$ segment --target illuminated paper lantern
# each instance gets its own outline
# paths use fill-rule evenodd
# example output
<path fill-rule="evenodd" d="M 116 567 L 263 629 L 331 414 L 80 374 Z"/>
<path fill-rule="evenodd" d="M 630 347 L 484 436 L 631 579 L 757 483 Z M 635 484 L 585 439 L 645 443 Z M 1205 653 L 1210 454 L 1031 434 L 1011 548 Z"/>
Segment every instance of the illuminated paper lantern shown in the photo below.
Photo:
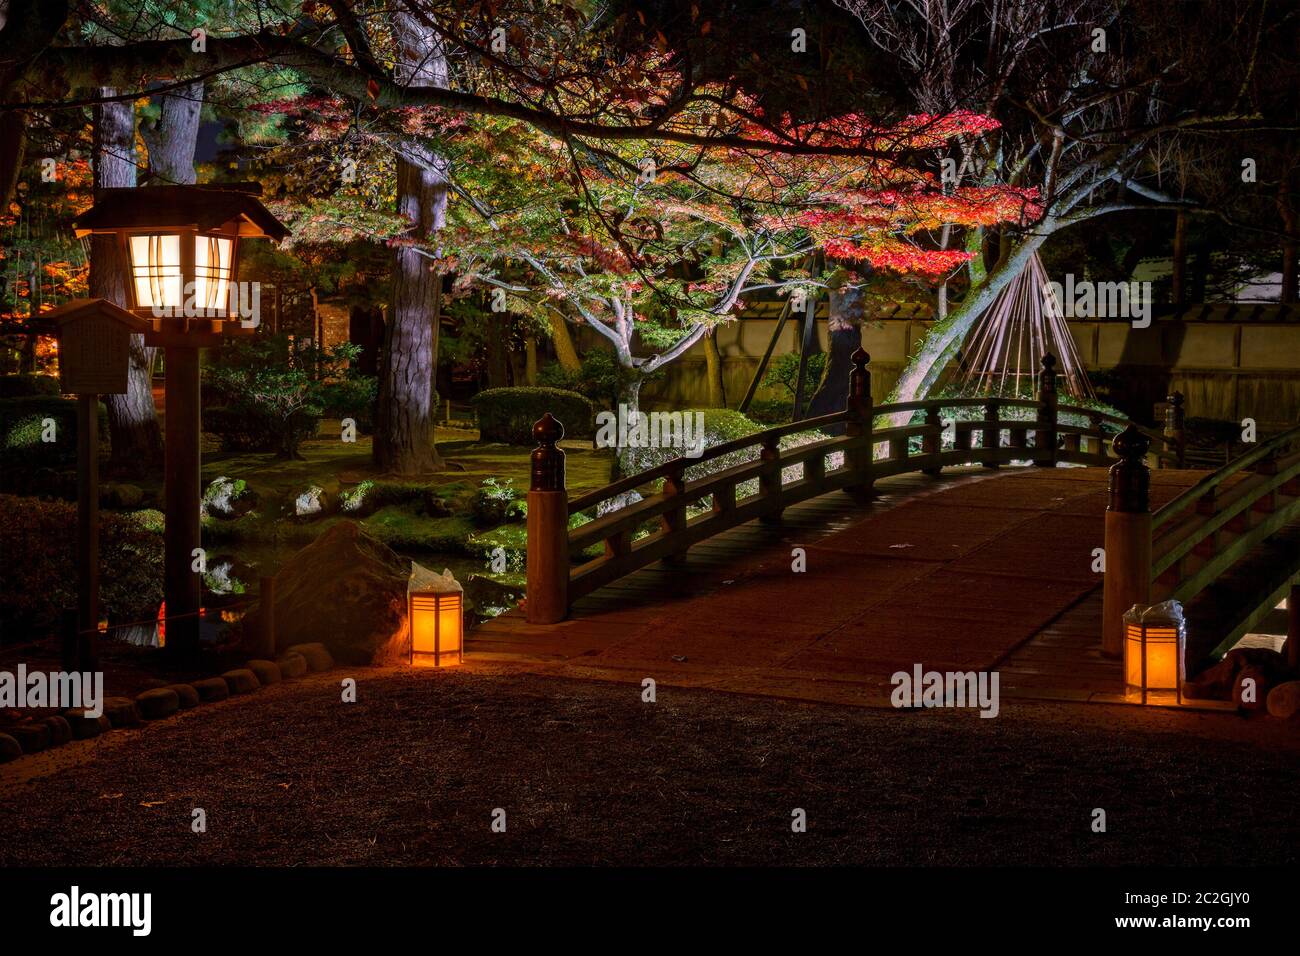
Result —
<path fill-rule="evenodd" d="M 1152 691 L 1167 696 L 1171 693 L 1175 701 L 1181 705 L 1181 688 L 1185 675 L 1185 624 L 1181 605 L 1174 600 L 1150 607 L 1135 605 L 1124 615 L 1124 662 L 1126 687 L 1131 691 L 1140 693 L 1142 702 L 1146 704 Z"/>
<path fill-rule="evenodd" d="M 461 663 L 463 650 L 463 588 L 448 569 L 440 575 L 412 562 L 412 571 L 408 583 L 408 619 L 411 638 L 410 662 L 414 666 L 444 667 Z"/>

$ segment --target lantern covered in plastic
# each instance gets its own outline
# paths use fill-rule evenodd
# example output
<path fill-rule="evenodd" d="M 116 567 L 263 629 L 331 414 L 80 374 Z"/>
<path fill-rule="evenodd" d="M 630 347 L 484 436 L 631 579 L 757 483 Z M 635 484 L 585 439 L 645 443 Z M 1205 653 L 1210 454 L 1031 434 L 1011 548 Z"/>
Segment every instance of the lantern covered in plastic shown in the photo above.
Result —
<path fill-rule="evenodd" d="M 1168 601 L 1151 607 L 1133 606 L 1124 616 L 1124 666 L 1126 689 L 1140 694 L 1142 703 L 1146 704 L 1153 693 L 1181 704 L 1181 689 L 1185 674 L 1185 624 L 1182 606 L 1176 601 Z"/>
<path fill-rule="evenodd" d="M 463 588 L 448 569 L 440 575 L 412 562 L 412 570 L 408 583 L 408 619 L 411 638 L 410 663 L 414 666 L 442 667 L 461 663 L 463 646 Z"/>
<path fill-rule="evenodd" d="M 283 239 L 288 231 L 257 199 L 257 184 L 228 184 L 102 189 L 94 206 L 73 221 L 77 237 L 101 233 L 116 237 L 123 269 L 129 310 L 152 322 L 152 345 L 183 344 L 172 340 L 178 332 L 190 336 L 213 336 L 251 329 L 256 323 L 252 295 L 235 286 L 240 240 L 250 238 Z"/>

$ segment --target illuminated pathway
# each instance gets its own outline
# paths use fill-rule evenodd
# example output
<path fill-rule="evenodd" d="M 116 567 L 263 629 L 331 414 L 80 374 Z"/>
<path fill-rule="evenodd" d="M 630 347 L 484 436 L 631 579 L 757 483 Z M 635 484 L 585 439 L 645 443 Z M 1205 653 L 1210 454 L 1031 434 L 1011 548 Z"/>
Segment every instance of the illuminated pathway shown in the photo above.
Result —
<path fill-rule="evenodd" d="M 999 669 L 1003 695 L 1069 700 L 1116 700 L 1123 693 L 1120 664 L 1099 655 L 1101 576 L 1093 570 L 1095 548 L 1101 548 L 1107 493 L 1105 468 L 1015 468 L 1001 470 L 959 469 L 935 478 L 912 474 L 878 482 L 878 500 L 857 506 L 844 494 L 827 495 L 790 509 L 779 527 L 751 522 L 695 547 L 683 566 L 646 568 L 577 602 L 570 619 L 555 626 L 531 626 L 516 611 L 478 627 L 468 645 L 467 663 L 511 662 L 540 673 L 639 683 L 646 676 L 664 684 L 846 703 L 886 704 L 891 673 L 921 664 L 927 670 Z M 1203 471 L 1156 470 L 1150 475 L 1153 511 L 1201 478 Z M 806 549 L 806 572 L 792 571 L 795 547 Z"/>

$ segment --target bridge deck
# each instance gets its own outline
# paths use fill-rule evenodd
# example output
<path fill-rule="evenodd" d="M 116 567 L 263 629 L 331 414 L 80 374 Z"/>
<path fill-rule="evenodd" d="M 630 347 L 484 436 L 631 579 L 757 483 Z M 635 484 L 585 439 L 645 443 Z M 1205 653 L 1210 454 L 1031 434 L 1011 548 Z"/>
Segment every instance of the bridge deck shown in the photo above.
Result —
<path fill-rule="evenodd" d="M 467 646 L 467 663 L 508 663 L 539 672 L 639 683 L 646 676 L 664 684 L 846 703 L 883 704 L 888 700 L 890 674 L 920 664 L 927 670 L 999 669 L 1003 696 L 1082 700 L 1122 699 L 1120 664 L 1099 656 L 1101 577 L 1092 571 L 1093 549 L 1102 546 L 1107 474 L 1104 468 L 1010 468 L 997 470 L 957 469 L 937 477 L 913 474 L 881 481 L 871 504 L 859 504 L 840 492 L 790 508 L 778 526 L 751 522 L 696 546 L 681 566 L 652 565 L 577 602 L 569 621 L 534 627 L 517 610 L 476 628 Z M 1159 470 L 1152 474 L 1153 509 L 1197 481 L 1204 472 Z M 793 573 L 791 550 L 805 548 L 808 570 Z"/>

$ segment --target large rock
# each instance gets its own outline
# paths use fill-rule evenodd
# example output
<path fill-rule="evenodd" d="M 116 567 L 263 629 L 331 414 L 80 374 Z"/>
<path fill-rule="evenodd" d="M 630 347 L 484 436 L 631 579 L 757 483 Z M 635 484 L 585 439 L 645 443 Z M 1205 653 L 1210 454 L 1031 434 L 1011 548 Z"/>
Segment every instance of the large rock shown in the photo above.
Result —
<path fill-rule="evenodd" d="M 412 564 L 351 521 L 341 521 L 287 560 L 275 577 L 275 629 L 278 653 L 298 644 L 324 643 L 336 660 L 344 664 L 396 663 L 409 651 L 406 624 L 406 590 Z M 260 626 L 260 614 L 254 615 L 253 626 Z"/>

